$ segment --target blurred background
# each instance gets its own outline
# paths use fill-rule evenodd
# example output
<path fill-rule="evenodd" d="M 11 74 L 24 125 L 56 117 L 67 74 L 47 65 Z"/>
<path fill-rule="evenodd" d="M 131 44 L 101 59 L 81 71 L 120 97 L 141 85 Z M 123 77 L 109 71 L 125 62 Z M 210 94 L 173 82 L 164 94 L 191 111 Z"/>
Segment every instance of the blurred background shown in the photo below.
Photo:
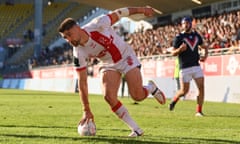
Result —
<path fill-rule="evenodd" d="M 171 47 L 171 41 L 174 35 L 180 31 L 178 27 L 179 20 L 184 16 L 188 15 L 193 17 L 194 26 L 200 31 L 211 48 L 220 47 L 230 47 L 238 44 L 239 34 L 239 16 L 240 0 L 183 0 L 180 2 L 177 0 L 133 0 L 125 2 L 118 0 L 113 1 L 109 0 L 100 1 L 96 0 L 9 0 L 0 0 L 0 16 L 1 20 L 0 25 L 0 75 L 25 71 L 40 67 L 65 64 L 72 64 L 72 52 L 71 47 L 60 38 L 57 32 L 57 27 L 62 20 L 67 17 L 72 17 L 78 20 L 79 24 L 83 25 L 90 21 L 92 18 L 120 7 L 129 6 L 143 6 L 150 5 L 158 10 L 163 14 L 158 14 L 148 20 L 141 16 L 137 16 L 123 19 L 114 27 L 121 36 L 133 46 L 138 56 L 141 57 L 166 54 L 166 48 Z"/>
<path fill-rule="evenodd" d="M 0 0 L 0 80 L 0 88 L 6 88 L 29 89 L 62 91 L 75 91 L 76 79 L 73 72 L 72 57 L 72 47 L 61 38 L 57 31 L 57 27 L 65 17 L 71 17 L 77 20 L 81 27 L 97 16 L 108 13 L 113 10 L 122 7 L 129 6 L 151 6 L 159 12 L 151 18 L 147 18 L 142 15 L 137 15 L 126 18 L 122 18 L 117 24 L 113 25 L 114 30 L 133 48 L 142 63 L 142 72 L 145 80 L 151 78 L 155 78 L 164 91 L 171 97 L 175 91 L 173 78 L 174 64 L 175 57 L 172 57 L 167 50 L 172 47 L 173 38 L 181 31 L 180 22 L 181 18 L 185 16 L 189 16 L 193 19 L 192 27 L 200 33 L 209 49 L 209 57 L 205 63 L 201 65 L 206 76 L 206 83 L 211 86 L 206 88 L 207 100 L 214 101 L 225 101 L 240 102 L 240 92 L 238 87 L 240 78 L 240 0 L 135 0 L 126 1 L 120 0 L 105 0 L 101 1 L 97 0 Z M 97 61 L 90 59 L 89 62 L 88 73 L 90 78 L 90 93 L 101 93 L 96 83 L 99 79 Z M 190 100 L 197 93 L 193 86 L 193 90 L 189 92 Z M 216 87 L 216 81 L 219 82 Z"/>

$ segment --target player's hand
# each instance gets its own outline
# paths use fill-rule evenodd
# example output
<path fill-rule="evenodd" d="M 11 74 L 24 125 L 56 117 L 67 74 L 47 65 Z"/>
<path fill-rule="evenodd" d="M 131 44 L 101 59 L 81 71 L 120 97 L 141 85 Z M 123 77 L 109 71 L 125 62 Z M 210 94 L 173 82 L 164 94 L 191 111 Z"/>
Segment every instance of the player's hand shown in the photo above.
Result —
<path fill-rule="evenodd" d="M 187 45 L 184 43 L 182 44 L 181 44 L 180 48 L 180 52 L 182 52 L 186 50 L 187 49 Z"/>
<path fill-rule="evenodd" d="M 81 125 L 83 125 L 86 121 L 88 124 L 88 120 L 89 122 L 91 118 L 94 122 L 94 117 L 91 111 L 85 111 L 84 110 L 83 115 L 79 123 Z"/>
<path fill-rule="evenodd" d="M 152 8 L 148 6 L 144 7 L 144 13 L 143 14 L 148 17 L 149 17 L 153 16 L 155 12 L 154 12 L 153 8 Z"/>
<path fill-rule="evenodd" d="M 205 62 L 207 58 L 206 56 L 202 56 L 204 57 L 200 57 L 200 62 Z"/>

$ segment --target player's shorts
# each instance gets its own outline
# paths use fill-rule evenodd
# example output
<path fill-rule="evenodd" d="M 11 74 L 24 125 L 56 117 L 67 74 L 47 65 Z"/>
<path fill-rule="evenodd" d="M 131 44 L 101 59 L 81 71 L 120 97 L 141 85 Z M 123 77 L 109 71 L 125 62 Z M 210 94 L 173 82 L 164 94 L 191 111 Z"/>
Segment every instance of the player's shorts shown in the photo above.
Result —
<path fill-rule="evenodd" d="M 199 66 L 192 66 L 194 67 L 185 68 L 180 70 L 180 78 L 181 78 L 183 82 L 187 83 L 191 81 L 191 80 L 196 78 L 200 78 L 204 76 L 203 73 L 203 71 L 201 67 Z"/>
<path fill-rule="evenodd" d="M 106 64 L 108 63 L 104 64 L 105 63 L 100 64 L 99 63 L 100 67 L 99 71 L 102 73 L 109 70 L 115 71 L 119 71 L 121 73 L 125 74 L 130 70 L 136 67 L 139 67 L 141 65 L 140 62 L 136 56 L 135 53 L 131 53 L 129 54 L 116 63 L 112 64 Z"/>

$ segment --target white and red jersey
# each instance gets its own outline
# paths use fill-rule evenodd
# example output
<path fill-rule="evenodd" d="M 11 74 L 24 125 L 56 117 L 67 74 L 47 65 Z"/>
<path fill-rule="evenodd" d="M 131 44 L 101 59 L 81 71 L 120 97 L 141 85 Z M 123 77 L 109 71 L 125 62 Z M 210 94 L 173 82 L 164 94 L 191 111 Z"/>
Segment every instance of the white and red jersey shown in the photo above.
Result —
<path fill-rule="evenodd" d="M 91 22 L 81 28 L 90 36 L 87 42 L 84 46 L 73 47 L 73 54 L 76 59 L 74 64 L 77 69 L 82 69 L 86 67 L 87 65 L 86 59 L 89 58 L 98 58 L 103 66 L 105 67 L 107 66 L 111 67 L 115 65 L 117 65 L 126 59 L 129 59 L 129 55 L 131 57 L 136 57 L 135 54 L 134 50 L 118 35 L 117 34 L 111 26 L 111 20 L 110 16 L 106 15 L 102 15 L 102 16 L 96 18 L 91 21 Z M 133 58 L 134 61 L 140 65 L 140 64 L 137 59 Z"/>

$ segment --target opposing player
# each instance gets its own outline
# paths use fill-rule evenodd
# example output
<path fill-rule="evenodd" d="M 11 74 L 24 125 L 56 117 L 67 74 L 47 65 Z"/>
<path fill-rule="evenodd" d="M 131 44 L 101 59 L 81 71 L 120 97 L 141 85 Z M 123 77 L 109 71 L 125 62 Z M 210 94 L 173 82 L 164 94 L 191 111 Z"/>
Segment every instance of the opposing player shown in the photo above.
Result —
<path fill-rule="evenodd" d="M 100 16 L 94 19 L 82 28 L 78 25 L 76 21 L 71 18 L 66 18 L 59 26 L 58 30 L 62 37 L 68 41 L 73 46 L 74 62 L 78 78 L 79 92 L 83 108 L 83 115 L 80 121 L 80 124 L 95 118 L 90 107 L 88 97 L 88 92 L 87 73 L 86 69 L 87 65 L 86 60 L 88 58 L 95 57 L 100 60 L 100 68 L 102 89 L 104 98 L 111 108 L 112 111 L 124 122 L 128 125 L 132 132 L 128 136 L 134 137 L 143 135 L 143 131 L 131 117 L 126 108 L 118 99 L 117 93 L 120 86 L 121 78 L 122 74 L 125 74 L 126 80 L 131 97 L 136 101 L 141 101 L 148 97 L 150 92 L 157 100 L 161 104 L 165 104 L 165 97 L 163 93 L 152 80 L 147 86 L 142 86 L 142 77 L 140 71 L 140 67 L 141 65 L 133 50 L 128 44 L 124 42 L 122 38 L 117 35 L 111 26 L 117 22 L 120 18 L 129 16 L 135 14 L 143 14 L 146 16 L 152 16 L 154 13 L 153 9 L 148 7 L 128 7 L 117 9 L 109 14 Z"/>
<path fill-rule="evenodd" d="M 190 82 L 193 78 L 194 79 L 198 88 L 199 94 L 197 97 L 197 101 L 196 116 L 203 116 L 202 109 L 202 108 L 204 101 L 204 77 L 202 69 L 201 69 L 199 61 L 205 61 L 208 55 L 208 49 L 203 43 L 202 37 L 198 34 L 198 32 L 192 29 L 192 21 L 190 17 L 184 17 L 181 22 L 182 23 L 182 27 L 184 31 L 177 35 L 174 40 L 172 54 L 174 56 L 178 56 L 180 69 L 180 76 L 181 88 L 177 92 L 169 106 L 170 111 L 174 110 L 174 108 L 180 97 L 184 96 L 189 90 Z M 204 49 L 204 56 L 200 57 L 199 52 L 199 48 Z"/>

